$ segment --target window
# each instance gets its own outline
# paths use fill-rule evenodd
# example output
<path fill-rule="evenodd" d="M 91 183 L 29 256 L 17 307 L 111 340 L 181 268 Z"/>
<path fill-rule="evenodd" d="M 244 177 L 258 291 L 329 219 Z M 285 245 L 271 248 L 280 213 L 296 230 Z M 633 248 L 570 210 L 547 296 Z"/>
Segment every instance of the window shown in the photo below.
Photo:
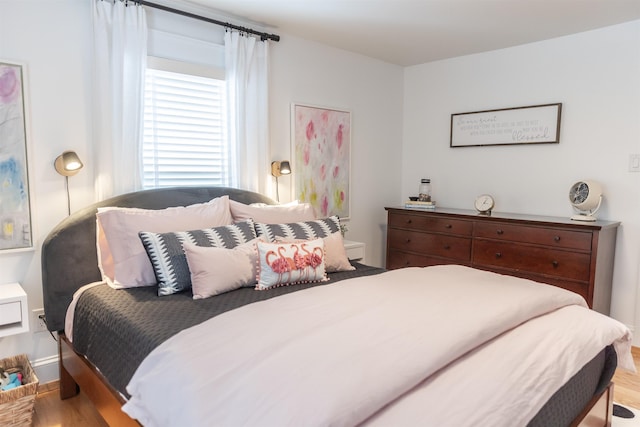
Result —
<path fill-rule="evenodd" d="M 226 87 L 223 79 L 186 72 L 176 72 L 175 67 L 158 67 L 159 61 L 150 61 L 146 74 L 144 110 L 143 159 L 143 188 L 151 188 L 173 186 L 229 186 L 228 154 L 226 132 Z"/>

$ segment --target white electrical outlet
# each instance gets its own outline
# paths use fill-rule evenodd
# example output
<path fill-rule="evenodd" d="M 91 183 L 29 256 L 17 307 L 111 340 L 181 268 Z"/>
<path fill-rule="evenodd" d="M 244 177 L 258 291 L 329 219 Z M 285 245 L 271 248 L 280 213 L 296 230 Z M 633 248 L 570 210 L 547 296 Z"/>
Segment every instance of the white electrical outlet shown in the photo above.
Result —
<path fill-rule="evenodd" d="M 33 332 L 47 332 L 48 330 L 46 324 L 44 320 L 44 309 L 33 309 L 32 312 L 32 319 L 31 323 L 33 326 Z"/>
<path fill-rule="evenodd" d="M 628 167 L 629 172 L 640 172 L 640 154 L 630 154 L 629 157 L 629 169 Z"/>

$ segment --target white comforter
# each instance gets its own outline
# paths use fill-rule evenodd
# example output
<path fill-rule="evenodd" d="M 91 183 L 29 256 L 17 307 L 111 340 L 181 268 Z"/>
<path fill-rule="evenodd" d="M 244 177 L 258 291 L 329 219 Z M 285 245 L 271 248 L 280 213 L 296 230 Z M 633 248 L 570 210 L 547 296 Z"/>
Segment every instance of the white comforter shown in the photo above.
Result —
<path fill-rule="evenodd" d="M 127 388 L 131 398 L 122 409 L 146 426 L 207 426 L 211 425 L 308 426 L 371 424 L 388 425 L 525 425 L 561 385 L 608 343 L 616 343 L 621 365 L 632 369 L 629 330 L 618 322 L 587 309 L 581 296 L 555 287 L 459 266 L 402 269 L 310 289 L 242 307 L 183 331 L 158 347 L 142 362 Z M 450 402 L 456 403 L 456 414 L 460 419 L 451 420 Z M 460 403 L 463 395 L 472 403 Z"/>

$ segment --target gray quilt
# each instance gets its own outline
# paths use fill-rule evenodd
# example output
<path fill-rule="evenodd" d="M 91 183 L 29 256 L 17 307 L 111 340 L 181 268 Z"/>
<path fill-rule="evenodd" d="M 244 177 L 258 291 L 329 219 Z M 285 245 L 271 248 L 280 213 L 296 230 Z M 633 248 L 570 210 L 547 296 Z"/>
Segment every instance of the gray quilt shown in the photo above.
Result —
<path fill-rule="evenodd" d="M 244 305 L 315 286 L 325 285 L 349 278 L 377 274 L 385 270 L 354 263 L 358 270 L 328 274 L 331 281 L 280 287 L 265 291 L 257 291 L 252 288 L 243 288 L 207 299 L 193 300 L 191 291 L 158 297 L 156 287 L 150 287 L 115 290 L 106 285 L 99 285 L 84 292 L 78 301 L 74 318 L 73 345 L 76 351 L 84 355 L 93 363 L 116 390 L 128 397 L 125 388 L 140 363 L 153 349 L 169 338 L 182 330 L 200 323 L 217 315 Z"/>

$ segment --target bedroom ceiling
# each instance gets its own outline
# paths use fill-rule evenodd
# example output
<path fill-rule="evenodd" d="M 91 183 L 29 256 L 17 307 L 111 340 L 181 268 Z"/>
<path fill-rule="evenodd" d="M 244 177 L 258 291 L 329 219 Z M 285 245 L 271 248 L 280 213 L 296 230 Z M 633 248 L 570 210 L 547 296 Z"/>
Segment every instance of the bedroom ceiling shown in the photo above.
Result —
<path fill-rule="evenodd" d="M 290 34 L 399 65 L 406 66 L 447 58 L 508 47 L 552 38 L 634 20 L 640 19 L 640 0 L 182 0 L 173 0 L 174 4 L 179 3 L 204 7 L 228 16 L 228 20 L 237 19 L 263 26 L 268 32 Z"/>

